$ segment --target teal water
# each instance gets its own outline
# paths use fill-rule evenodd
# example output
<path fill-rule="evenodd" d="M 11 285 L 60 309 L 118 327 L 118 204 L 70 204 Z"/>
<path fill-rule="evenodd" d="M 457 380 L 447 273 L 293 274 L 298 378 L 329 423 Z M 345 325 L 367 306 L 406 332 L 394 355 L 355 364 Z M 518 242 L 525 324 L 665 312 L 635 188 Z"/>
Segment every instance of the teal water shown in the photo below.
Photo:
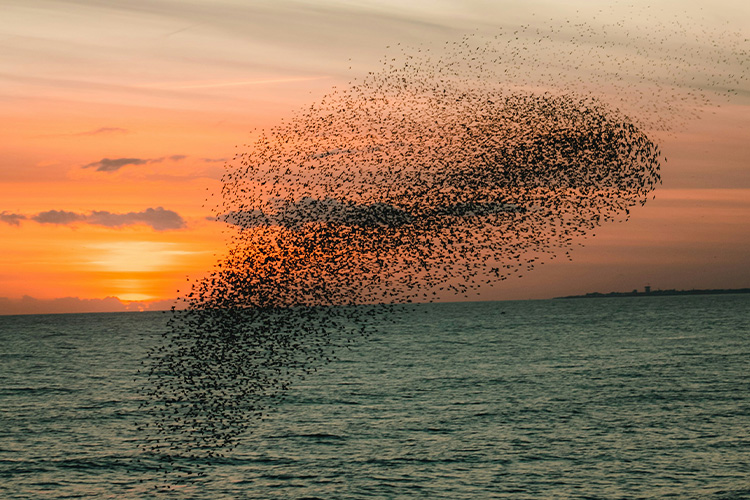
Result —
<path fill-rule="evenodd" d="M 161 488 L 164 478 L 141 456 L 138 423 L 143 420 L 137 387 L 144 382 L 136 372 L 149 349 L 158 343 L 167 317 L 158 313 L 85 314 L 0 317 L 0 498 L 87 498 L 306 499 L 663 498 L 750 499 L 750 295 L 729 295 L 438 304 L 416 306 L 374 335 L 338 352 L 338 358 L 295 385 L 285 398 L 229 458 L 200 464 L 203 474 L 168 491 Z"/>

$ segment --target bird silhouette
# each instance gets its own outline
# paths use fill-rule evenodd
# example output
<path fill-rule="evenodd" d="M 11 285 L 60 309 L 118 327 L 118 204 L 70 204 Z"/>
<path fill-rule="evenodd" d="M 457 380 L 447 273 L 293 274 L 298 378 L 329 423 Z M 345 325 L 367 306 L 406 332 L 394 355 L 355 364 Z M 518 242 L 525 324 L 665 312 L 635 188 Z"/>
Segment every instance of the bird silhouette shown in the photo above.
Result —
<path fill-rule="evenodd" d="M 525 26 L 490 38 L 472 34 L 434 47 L 395 45 L 376 70 L 344 89 L 337 89 L 282 124 L 263 132 L 227 166 L 216 215 L 232 232 L 227 251 L 207 277 L 195 281 L 182 298 L 185 310 L 174 310 L 161 345 L 150 353 L 142 395 L 144 450 L 163 459 L 165 472 L 174 470 L 174 456 L 212 460 L 235 448 L 241 438 L 295 382 L 335 357 L 335 350 L 387 324 L 401 306 L 450 294 L 469 296 L 484 287 L 533 271 L 557 255 L 570 259 L 573 246 L 603 223 L 626 220 L 632 207 L 644 204 L 660 182 L 661 152 L 652 135 L 689 117 L 712 97 L 677 84 L 694 75 L 727 95 L 744 82 L 744 75 L 725 72 L 747 56 L 740 42 L 727 35 L 729 52 L 675 43 L 675 31 L 689 37 L 679 22 L 665 30 L 637 31 L 626 21 L 595 26 L 551 21 L 549 25 Z M 721 60 L 699 72 L 691 61 Z M 650 62 L 656 59 L 664 63 L 656 70 Z"/>

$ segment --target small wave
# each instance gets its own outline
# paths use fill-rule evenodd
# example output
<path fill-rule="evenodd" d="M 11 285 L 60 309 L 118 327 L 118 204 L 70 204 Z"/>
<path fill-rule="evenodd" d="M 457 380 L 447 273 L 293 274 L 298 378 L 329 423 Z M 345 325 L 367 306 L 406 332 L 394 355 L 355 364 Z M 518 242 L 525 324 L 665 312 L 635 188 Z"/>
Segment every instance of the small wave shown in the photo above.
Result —
<path fill-rule="evenodd" d="M 74 393 L 79 391 L 79 389 L 75 389 L 62 387 L 16 387 L 6 388 L 0 388 L 0 395 L 7 394 L 9 395 L 23 393 L 41 394 L 48 393 Z"/>
<path fill-rule="evenodd" d="M 304 433 L 302 434 L 296 434 L 292 436 L 296 437 L 309 438 L 313 439 L 322 440 L 346 440 L 348 437 L 335 434 L 323 433 Z"/>

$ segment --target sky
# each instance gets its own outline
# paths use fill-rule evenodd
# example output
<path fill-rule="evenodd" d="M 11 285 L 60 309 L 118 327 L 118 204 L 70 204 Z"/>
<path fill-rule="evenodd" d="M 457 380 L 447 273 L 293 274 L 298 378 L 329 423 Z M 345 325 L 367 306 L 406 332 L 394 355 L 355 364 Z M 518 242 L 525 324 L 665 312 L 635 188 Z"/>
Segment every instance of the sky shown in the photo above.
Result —
<path fill-rule="evenodd" d="M 152 309 L 168 307 L 188 281 L 210 270 L 226 244 L 227 228 L 211 218 L 225 167 L 259 129 L 272 127 L 331 91 L 378 69 L 391 47 L 436 47 L 470 33 L 491 36 L 537 52 L 526 70 L 555 69 L 563 80 L 632 110 L 648 123 L 667 160 L 662 166 L 663 184 L 649 203 L 632 211 L 628 222 L 604 225 L 571 252 L 572 260 L 557 259 L 522 277 L 480 291 L 479 300 L 535 299 L 597 291 L 626 291 L 650 285 L 655 289 L 750 288 L 750 85 L 747 79 L 749 4 L 738 0 L 716 0 L 708 8 L 696 1 L 631 2 L 458 0 L 399 2 L 394 1 L 86 0 L 5 0 L 0 18 L 0 230 L 0 314 Z M 597 69 L 574 61 L 584 46 L 569 41 L 588 32 L 591 50 L 612 63 L 612 81 L 603 80 Z M 657 75 L 665 66 L 664 85 L 654 88 L 637 83 L 639 74 Z M 534 37 L 539 31 L 552 35 L 541 49 Z M 535 87 L 544 89 L 545 79 L 535 76 Z M 653 48 L 655 33 L 662 46 Z"/>

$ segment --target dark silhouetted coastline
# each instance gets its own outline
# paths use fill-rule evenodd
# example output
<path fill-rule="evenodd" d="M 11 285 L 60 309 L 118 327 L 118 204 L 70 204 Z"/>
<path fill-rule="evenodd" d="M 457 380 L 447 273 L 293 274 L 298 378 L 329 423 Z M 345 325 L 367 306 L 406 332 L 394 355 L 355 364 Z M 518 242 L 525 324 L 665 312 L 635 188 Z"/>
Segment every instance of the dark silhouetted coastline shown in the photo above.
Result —
<path fill-rule="evenodd" d="M 584 295 L 576 295 L 556 297 L 556 299 L 600 298 L 617 297 L 644 297 L 667 296 L 692 295 L 714 295 L 741 294 L 750 293 L 750 288 L 730 289 L 701 289 L 679 290 L 674 289 L 660 290 L 651 290 L 649 286 L 643 291 L 634 290 L 629 292 L 611 292 L 607 293 L 595 292 L 588 293 Z"/>

